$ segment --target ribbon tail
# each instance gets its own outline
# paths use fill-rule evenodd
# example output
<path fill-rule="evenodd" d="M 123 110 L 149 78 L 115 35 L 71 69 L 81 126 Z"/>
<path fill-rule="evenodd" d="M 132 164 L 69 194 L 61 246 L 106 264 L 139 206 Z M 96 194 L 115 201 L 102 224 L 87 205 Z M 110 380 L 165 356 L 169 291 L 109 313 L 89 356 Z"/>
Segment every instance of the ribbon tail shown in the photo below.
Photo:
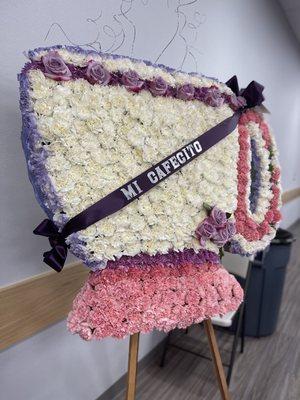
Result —
<path fill-rule="evenodd" d="M 54 223 L 49 219 L 45 219 L 34 229 L 33 233 L 36 235 L 38 235 L 48 237 L 50 236 L 58 233 L 58 230 Z"/>
<path fill-rule="evenodd" d="M 56 246 L 51 249 L 51 250 L 44 253 L 43 255 L 44 259 L 43 261 L 52 268 L 56 271 L 59 272 L 62 270 L 66 260 L 67 256 L 67 246 L 65 245 L 56 245 Z"/>

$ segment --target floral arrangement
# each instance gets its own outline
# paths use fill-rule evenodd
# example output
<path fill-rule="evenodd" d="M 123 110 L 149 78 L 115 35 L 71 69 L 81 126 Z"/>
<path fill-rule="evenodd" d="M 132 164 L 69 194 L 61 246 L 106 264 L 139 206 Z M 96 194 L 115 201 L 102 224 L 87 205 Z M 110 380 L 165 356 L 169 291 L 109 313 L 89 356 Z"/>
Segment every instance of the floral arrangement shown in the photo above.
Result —
<path fill-rule="evenodd" d="M 106 269 L 91 274 L 81 291 L 74 300 L 73 308 L 68 317 L 68 327 L 72 333 L 78 333 L 84 340 L 101 339 L 109 336 L 119 338 L 139 332 L 147 333 L 155 329 L 167 332 L 177 327 L 184 328 L 216 315 L 236 310 L 243 299 L 243 291 L 237 282 L 218 262 L 213 253 L 199 256 L 191 250 L 183 251 L 180 258 L 171 254 L 165 257 L 153 256 L 135 256 L 129 263 L 119 261 L 110 265 Z"/>
<path fill-rule="evenodd" d="M 30 175 L 38 200 L 54 223 L 60 228 L 71 218 L 122 184 L 195 137 L 230 116 L 236 108 L 244 104 L 244 98 L 236 95 L 224 84 L 210 78 L 173 71 L 169 68 L 127 58 L 101 54 L 76 48 L 58 46 L 50 49 L 39 49 L 29 52 L 30 62 L 26 64 L 19 78 L 21 86 L 21 107 L 23 118 L 23 143 Z M 264 248 L 274 236 L 279 218 L 280 194 L 278 162 L 276 148 L 268 127 L 261 114 L 253 109 L 243 114 L 238 128 L 207 152 L 121 211 L 67 238 L 70 250 L 94 270 L 105 267 L 109 260 L 116 260 L 125 255 L 166 253 L 170 250 L 181 251 L 187 248 L 219 251 L 215 241 L 199 241 L 194 230 L 206 217 L 205 202 L 231 214 L 237 230 L 226 247 L 231 251 L 243 254 L 251 254 Z M 253 171 L 259 175 L 252 179 Z"/>
<path fill-rule="evenodd" d="M 222 249 L 243 255 L 252 254 L 266 247 L 274 236 L 280 217 L 280 173 L 274 139 L 259 109 L 253 108 L 242 112 L 237 128 L 211 148 L 123 209 L 67 237 L 66 242 L 71 252 L 81 259 L 92 271 L 84 287 L 77 297 L 68 321 L 69 328 L 86 339 L 110 336 L 120 337 L 138 331 L 146 332 L 155 328 L 167 331 L 177 326 L 182 327 L 237 308 L 243 295 L 237 283 L 220 265 L 219 254 Z M 56 46 L 49 48 L 40 48 L 28 53 L 28 60 L 19 76 L 21 97 L 20 102 L 23 123 L 22 140 L 30 179 L 39 202 L 56 228 L 61 231 L 68 221 L 119 187 L 233 115 L 248 104 L 243 96 L 235 93 L 225 84 L 202 75 L 185 73 L 144 61 L 66 46 Z"/>

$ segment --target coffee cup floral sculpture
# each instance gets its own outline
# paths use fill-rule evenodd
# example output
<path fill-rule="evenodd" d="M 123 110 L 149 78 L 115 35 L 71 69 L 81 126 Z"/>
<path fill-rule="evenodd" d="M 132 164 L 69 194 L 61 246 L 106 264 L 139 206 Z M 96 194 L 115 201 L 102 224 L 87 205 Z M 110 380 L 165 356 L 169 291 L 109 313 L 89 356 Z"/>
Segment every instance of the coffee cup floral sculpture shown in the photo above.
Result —
<path fill-rule="evenodd" d="M 87 281 L 75 299 L 68 320 L 68 329 L 86 339 L 99 339 L 109 336 L 120 338 L 138 332 L 148 332 L 154 329 L 168 331 L 177 327 L 183 328 L 213 316 L 237 309 L 243 298 L 242 289 L 234 278 L 221 266 L 220 253 L 224 250 L 247 256 L 265 248 L 274 236 L 280 217 L 280 172 L 274 139 L 259 107 L 263 102 L 262 86 L 253 80 L 244 91 L 239 89 L 236 76 L 225 84 L 198 74 L 181 72 L 145 61 L 66 46 L 55 46 L 50 48 L 39 48 L 28 52 L 28 60 L 19 76 L 20 86 L 20 104 L 23 122 L 22 139 L 30 179 L 38 201 L 48 216 L 33 232 L 49 238 L 51 249 L 44 253 L 44 261 L 59 272 L 63 267 L 68 251 L 80 258 L 91 271 Z"/>

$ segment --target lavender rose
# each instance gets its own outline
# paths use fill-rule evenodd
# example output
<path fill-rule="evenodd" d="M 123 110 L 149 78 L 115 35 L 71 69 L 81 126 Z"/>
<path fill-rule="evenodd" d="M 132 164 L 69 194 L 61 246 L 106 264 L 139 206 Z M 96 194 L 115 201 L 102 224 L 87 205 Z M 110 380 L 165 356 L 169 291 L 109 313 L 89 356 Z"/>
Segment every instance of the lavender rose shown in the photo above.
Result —
<path fill-rule="evenodd" d="M 242 96 L 237 96 L 234 94 L 230 96 L 229 99 L 230 104 L 234 110 L 236 110 L 242 107 L 246 106 L 247 103 L 245 98 Z"/>
<path fill-rule="evenodd" d="M 128 90 L 136 93 L 140 91 L 142 88 L 144 84 L 144 82 L 135 71 L 131 70 L 130 71 L 124 72 L 122 76 L 121 81 L 126 88 Z"/>
<path fill-rule="evenodd" d="M 190 84 L 184 84 L 177 89 L 177 98 L 184 100 L 189 100 L 194 99 L 195 92 L 195 88 Z"/>
<path fill-rule="evenodd" d="M 209 239 L 214 237 L 216 233 L 216 229 L 214 225 L 212 224 L 210 219 L 208 218 L 206 218 L 197 228 L 195 232 L 196 236 L 200 241 L 200 245 L 204 245 L 205 241 Z"/>
<path fill-rule="evenodd" d="M 159 77 L 158 77 L 149 83 L 149 89 L 153 96 L 163 96 L 167 93 L 168 87 L 168 85 L 163 78 Z"/>
<path fill-rule="evenodd" d="M 224 102 L 224 100 L 218 88 L 212 87 L 210 89 L 209 87 L 204 98 L 204 102 L 208 105 L 212 107 L 220 107 Z"/>
<path fill-rule="evenodd" d="M 223 227 L 217 228 L 216 233 L 212 239 L 213 243 L 215 243 L 218 247 L 222 247 L 235 235 L 236 231 L 235 223 L 232 221 L 227 220 L 226 224 Z"/>
<path fill-rule="evenodd" d="M 72 75 L 69 69 L 57 51 L 51 51 L 41 58 L 45 69 L 44 73 L 47 77 L 57 81 L 66 81 L 70 80 Z"/>
<path fill-rule="evenodd" d="M 226 224 L 226 227 L 229 237 L 230 240 L 236 233 L 236 227 L 234 222 L 228 220 Z"/>
<path fill-rule="evenodd" d="M 226 213 L 215 206 L 211 211 L 210 216 L 213 222 L 216 226 L 223 226 L 226 222 L 227 220 Z"/>
<path fill-rule="evenodd" d="M 87 66 L 86 75 L 90 83 L 98 83 L 103 85 L 107 85 L 110 81 L 111 77 L 111 74 L 98 62 L 94 61 L 90 61 Z"/>
<path fill-rule="evenodd" d="M 196 86 L 194 95 L 195 99 L 205 102 L 204 101 L 206 97 L 208 92 L 208 88 L 206 87 L 197 87 Z"/>
<path fill-rule="evenodd" d="M 213 243 L 214 243 L 219 247 L 223 247 L 228 241 L 230 239 L 228 231 L 226 226 L 218 229 L 217 229 L 216 233 L 212 239 Z"/>

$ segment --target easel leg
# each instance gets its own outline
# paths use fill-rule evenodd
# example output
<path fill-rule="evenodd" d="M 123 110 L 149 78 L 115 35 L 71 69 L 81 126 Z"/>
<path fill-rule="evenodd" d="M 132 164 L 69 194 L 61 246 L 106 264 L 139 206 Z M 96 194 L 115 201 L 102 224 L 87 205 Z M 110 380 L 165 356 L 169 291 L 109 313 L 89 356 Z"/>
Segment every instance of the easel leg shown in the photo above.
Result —
<path fill-rule="evenodd" d="M 130 336 L 129 352 L 128 359 L 128 368 L 127 383 L 127 387 L 126 400 L 135 400 L 136 385 L 137 371 L 138 349 L 139 345 L 139 333 Z"/>
<path fill-rule="evenodd" d="M 215 369 L 216 374 L 221 395 L 223 400 L 230 400 L 230 396 L 228 387 L 219 351 L 217 343 L 213 326 L 211 320 L 205 320 L 204 323 L 206 333 L 209 343 L 211 353 Z"/>

